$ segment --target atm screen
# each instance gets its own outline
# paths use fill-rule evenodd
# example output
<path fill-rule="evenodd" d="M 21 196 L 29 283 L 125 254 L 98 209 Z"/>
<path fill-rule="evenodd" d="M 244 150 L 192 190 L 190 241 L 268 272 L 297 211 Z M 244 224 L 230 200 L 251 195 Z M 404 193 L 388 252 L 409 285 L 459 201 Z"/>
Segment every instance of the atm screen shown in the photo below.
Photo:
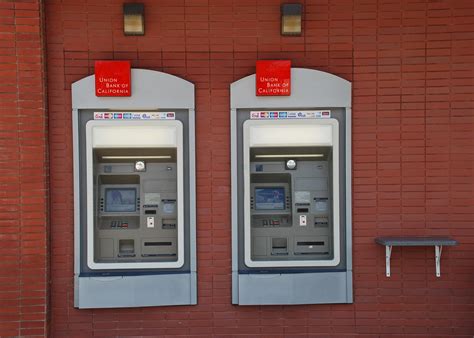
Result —
<path fill-rule="evenodd" d="M 136 200 L 137 190 L 134 188 L 106 188 L 105 191 L 105 212 L 136 212 Z"/>
<path fill-rule="evenodd" d="M 282 187 L 269 187 L 267 188 L 255 188 L 255 210 L 285 210 L 285 189 Z"/>

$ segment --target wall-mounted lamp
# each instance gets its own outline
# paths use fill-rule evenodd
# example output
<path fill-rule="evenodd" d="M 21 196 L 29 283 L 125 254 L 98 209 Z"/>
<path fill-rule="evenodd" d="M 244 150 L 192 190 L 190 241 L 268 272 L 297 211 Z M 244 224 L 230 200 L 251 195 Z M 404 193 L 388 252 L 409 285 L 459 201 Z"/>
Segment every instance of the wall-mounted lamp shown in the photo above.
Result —
<path fill-rule="evenodd" d="M 301 35 L 302 31 L 302 4 L 281 4 L 281 34 L 285 36 L 296 36 Z"/>
<path fill-rule="evenodd" d="M 124 28 L 124 35 L 144 35 L 144 5 L 141 3 L 124 3 L 123 6 Z"/>

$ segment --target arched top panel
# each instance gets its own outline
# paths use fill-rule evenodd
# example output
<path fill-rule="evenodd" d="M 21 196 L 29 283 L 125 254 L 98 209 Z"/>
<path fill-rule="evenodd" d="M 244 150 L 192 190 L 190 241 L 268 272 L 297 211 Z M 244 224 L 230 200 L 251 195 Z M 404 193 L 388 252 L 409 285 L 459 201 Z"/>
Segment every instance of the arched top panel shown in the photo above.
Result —
<path fill-rule="evenodd" d="M 161 72 L 151 70 L 139 69 L 131 69 L 131 75 L 132 95 L 129 97 L 97 97 L 95 94 L 95 75 L 91 75 L 73 83 L 72 86 L 72 105 L 73 109 L 117 109 L 124 110 L 128 109 L 133 110 L 172 109 L 194 109 L 195 105 L 194 100 L 194 84 L 181 78 Z"/>
<path fill-rule="evenodd" d="M 291 96 L 255 96 L 256 81 L 255 74 L 245 77 L 231 84 L 231 109 L 244 108 L 303 108 L 326 107 L 351 107 L 351 83 L 346 80 L 332 74 L 316 70 L 301 68 L 291 68 Z"/>

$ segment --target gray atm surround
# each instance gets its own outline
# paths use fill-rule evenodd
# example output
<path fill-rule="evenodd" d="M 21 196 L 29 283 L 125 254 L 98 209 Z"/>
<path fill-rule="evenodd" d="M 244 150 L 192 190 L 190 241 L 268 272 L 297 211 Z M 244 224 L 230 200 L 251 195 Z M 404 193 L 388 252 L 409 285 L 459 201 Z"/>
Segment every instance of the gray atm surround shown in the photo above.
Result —
<path fill-rule="evenodd" d="M 132 97 L 96 97 L 94 91 L 94 76 L 89 76 L 72 84 L 72 111 L 74 154 L 74 199 L 75 203 L 74 222 L 74 306 L 78 308 L 105 308 L 180 305 L 192 305 L 197 303 L 195 200 L 194 84 L 174 76 L 160 72 L 140 69 L 132 69 Z M 83 197 L 85 186 L 82 176 L 86 167 L 81 161 L 81 151 L 84 147 L 84 127 L 88 120 L 92 120 L 94 111 L 104 112 L 113 111 L 144 112 L 172 111 L 176 113 L 176 119 L 183 124 L 183 155 L 186 165 L 184 173 L 184 265 L 179 268 L 147 269 L 131 269 L 93 270 L 88 268 L 84 242 L 86 237 L 85 228 L 84 202 Z"/>
<path fill-rule="evenodd" d="M 183 240 L 179 238 L 179 228 L 183 225 L 185 233 L 189 233 L 189 200 L 185 197 L 182 204 L 177 198 L 177 184 L 180 180 L 179 170 L 183 170 L 184 196 L 189 196 L 189 163 L 187 114 L 185 110 L 175 110 L 176 120 L 164 121 L 115 121 L 93 120 L 94 111 L 82 109 L 78 117 L 80 126 L 78 135 L 79 147 L 79 176 L 83 178 L 87 174 L 91 179 L 90 183 L 95 182 L 92 195 L 87 188 L 87 180 L 81 180 L 81 192 L 80 205 L 87 205 L 87 208 L 80 208 L 80 218 L 88 223 L 81 230 L 81 258 L 81 276 L 92 275 L 125 275 L 139 271 L 146 272 L 181 272 L 189 270 L 189 236 L 182 236 Z M 174 126 L 183 128 L 183 156 L 179 156 L 180 150 L 167 148 L 116 148 L 95 148 L 91 150 L 92 166 L 87 165 L 87 131 L 89 131 L 89 143 L 93 143 L 92 134 L 108 134 L 102 142 L 126 144 L 131 147 L 130 143 L 139 139 L 139 135 L 126 142 L 115 140 L 115 136 L 131 128 L 143 131 L 142 127 L 153 128 L 154 133 L 163 135 Z M 107 212 L 107 190 L 113 191 L 127 189 L 136 192 L 135 212 Z M 134 155 L 169 155 L 170 159 L 153 160 L 149 159 L 145 160 L 146 170 L 142 172 L 134 171 L 134 160 L 103 159 L 103 156 Z M 145 193 L 160 193 L 160 201 L 157 208 L 147 203 Z M 162 212 L 166 200 L 176 201 L 173 212 L 169 214 Z M 146 222 L 147 214 L 150 210 L 156 212 L 152 216 L 155 222 L 153 229 L 147 227 Z M 94 214 L 88 215 L 88 200 L 94 202 Z M 163 229 L 163 218 L 168 223 L 174 223 L 174 229 Z M 112 222 L 127 222 L 126 228 Z M 168 142 L 173 143 L 173 135 L 167 135 Z M 148 247 L 145 243 L 154 243 L 159 245 Z M 184 213 L 178 217 L 180 205 Z"/>
<path fill-rule="evenodd" d="M 334 217 L 331 212 L 334 199 L 329 187 L 332 180 L 331 153 L 327 148 L 317 147 L 306 149 L 302 147 L 290 148 L 278 147 L 278 149 L 266 148 L 262 149 L 267 153 L 293 153 L 297 154 L 313 152 L 320 153 L 325 157 L 310 160 L 303 158 L 293 157 L 298 165 L 292 170 L 286 170 L 284 164 L 285 160 L 263 160 L 251 155 L 250 166 L 250 183 L 251 206 L 249 212 L 251 216 L 251 258 L 255 266 L 262 261 L 270 262 L 279 261 L 305 261 L 335 258 L 335 245 L 333 245 L 334 223 Z M 284 210 L 258 210 L 258 202 L 254 196 L 257 189 L 271 189 L 276 186 L 285 188 L 286 205 Z M 249 116 L 249 110 L 238 110 L 238 115 L 239 124 L 245 122 L 245 118 Z M 337 268 L 343 268 L 345 263 L 344 255 L 342 255 L 342 263 L 337 264 Z M 301 216 L 306 219 L 306 226 L 299 225 Z M 241 260 L 239 271 L 245 270 L 245 263 Z M 239 196 L 243 193 L 243 184 L 239 184 Z M 338 244 L 338 248 L 344 239 L 344 230 Z M 319 205 L 325 205 L 325 210 L 318 210 Z M 286 264 L 285 270 L 289 270 L 293 267 L 287 267 L 293 263 Z M 239 243 L 239 249 L 244 250 L 243 243 Z M 238 174 L 238 181 L 242 179 L 242 173 Z M 344 194 L 344 185 L 339 188 Z M 243 229 L 239 229 L 241 238 Z M 240 152 L 237 160 L 241 161 Z M 238 140 L 242 136 L 239 132 Z M 345 220 L 341 220 L 342 226 Z"/>
<path fill-rule="evenodd" d="M 351 303 L 353 299 L 352 282 L 351 185 L 351 86 L 349 82 L 331 74 L 314 70 L 293 68 L 291 73 L 292 81 L 292 95 L 288 97 L 255 97 L 255 74 L 234 82 L 231 86 L 231 128 L 232 190 L 232 303 L 240 305 L 312 304 L 325 303 Z M 294 267 L 274 268 L 270 267 L 250 268 L 244 263 L 243 226 L 243 208 L 238 205 L 243 202 L 242 175 L 242 131 L 244 122 L 249 119 L 250 111 L 257 110 L 263 111 L 276 110 L 318 110 L 330 109 L 333 117 L 338 120 L 341 145 L 340 156 L 345 169 L 342 173 L 341 181 L 344 186 L 341 190 L 346 198 L 341 196 L 341 208 L 343 208 L 341 224 L 341 262 L 335 267 Z"/>
<path fill-rule="evenodd" d="M 100 203 L 95 230 L 95 238 L 99 240 L 95 241 L 94 255 L 98 262 L 109 263 L 116 263 L 117 261 L 132 262 L 176 261 L 178 256 L 177 223 L 177 170 L 176 161 L 164 160 L 146 161 L 146 170 L 142 172 L 134 171 L 133 164 L 118 160 L 112 161 L 97 163 L 96 171 L 101 188 L 97 192 Z M 123 192 L 127 198 L 133 198 L 133 202 L 125 206 L 130 210 L 120 211 L 111 202 L 116 200 L 121 201 Z M 112 148 L 107 152 L 101 149 L 95 157 L 99 159 L 109 153 L 113 153 Z M 176 156 L 170 150 L 161 150 L 154 153 L 170 153 L 172 158 Z M 149 201 L 144 201 L 144 196 L 147 196 Z M 138 151 L 146 151 L 143 149 L 133 150 Z"/>

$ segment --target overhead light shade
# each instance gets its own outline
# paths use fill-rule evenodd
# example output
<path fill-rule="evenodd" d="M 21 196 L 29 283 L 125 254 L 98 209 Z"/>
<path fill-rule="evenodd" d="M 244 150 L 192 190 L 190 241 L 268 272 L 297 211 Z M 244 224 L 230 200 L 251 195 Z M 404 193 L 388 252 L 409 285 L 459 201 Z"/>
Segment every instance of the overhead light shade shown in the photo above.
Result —
<path fill-rule="evenodd" d="M 144 156 L 140 155 L 134 156 L 111 156 L 105 155 L 107 156 L 102 156 L 102 159 L 116 160 L 121 159 L 127 160 L 128 159 L 171 159 L 171 156 L 167 155 L 157 156 Z"/>
<path fill-rule="evenodd" d="M 124 28 L 124 35 L 144 35 L 144 5 L 141 3 L 124 3 L 123 6 Z"/>
<path fill-rule="evenodd" d="M 296 36 L 301 35 L 302 31 L 302 4 L 282 4 L 281 9 L 281 34 L 286 36 L 288 35 L 292 36 Z"/>
<path fill-rule="evenodd" d="M 324 157 L 324 154 L 261 154 L 259 155 L 255 155 L 255 158 L 302 158 L 317 158 Z"/>

